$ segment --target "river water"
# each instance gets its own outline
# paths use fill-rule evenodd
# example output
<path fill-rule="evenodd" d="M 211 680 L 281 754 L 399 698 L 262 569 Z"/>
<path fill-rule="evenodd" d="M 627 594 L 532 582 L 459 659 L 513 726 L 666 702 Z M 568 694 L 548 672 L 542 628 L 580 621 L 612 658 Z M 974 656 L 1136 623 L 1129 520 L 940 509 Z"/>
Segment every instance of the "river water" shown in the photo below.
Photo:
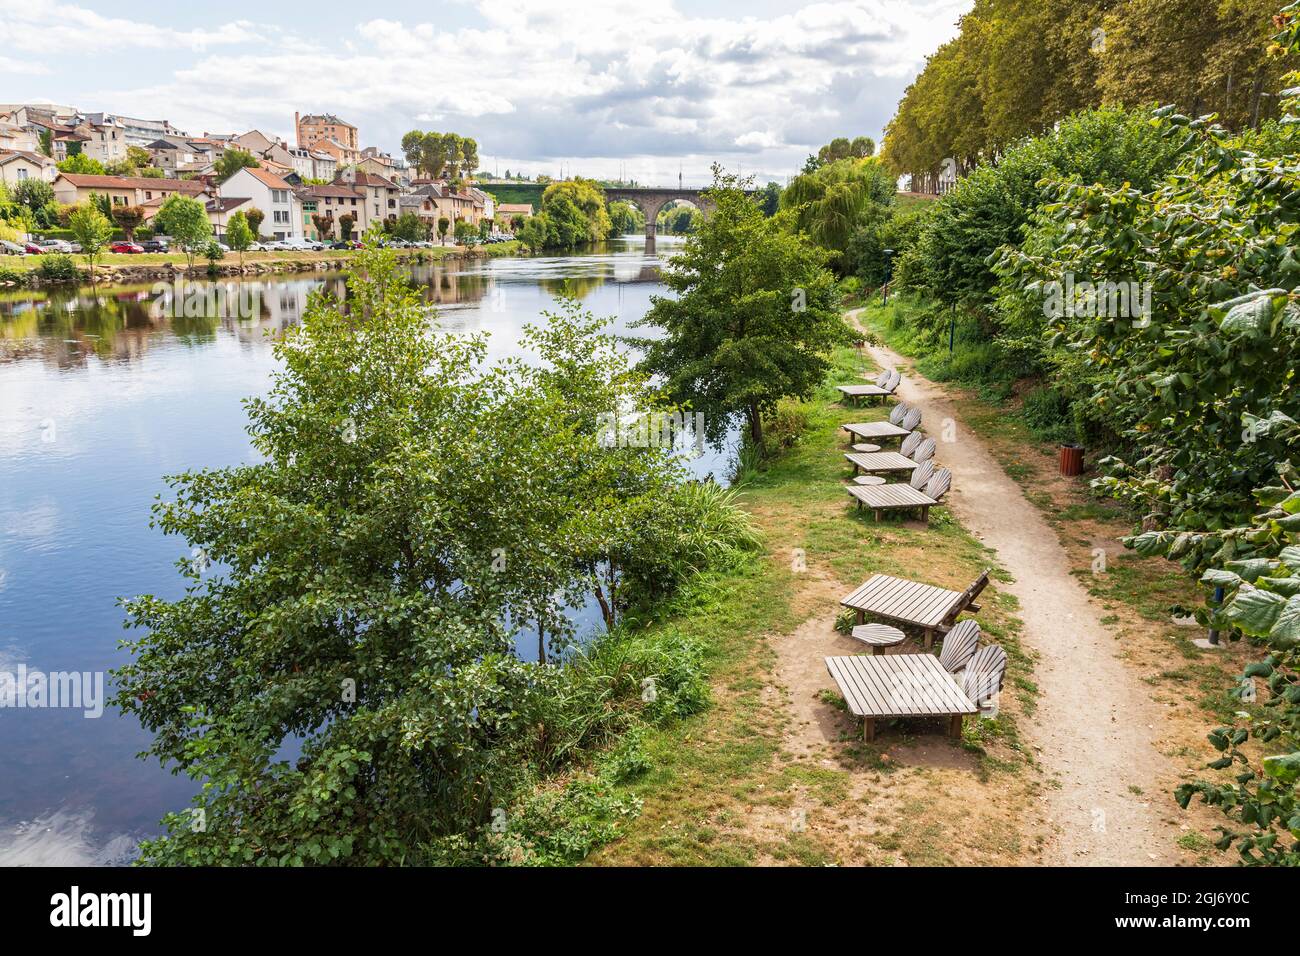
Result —
<path fill-rule="evenodd" d="M 182 541 L 149 528 L 150 509 L 166 475 L 192 469 L 229 466 L 253 460 L 240 399 L 265 392 L 275 365 L 268 336 L 299 321 L 310 291 L 338 276 L 300 274 L 247 284 L 261 300 L 258 319 L 160 318 L 149 286 L 58 294 L 0 292 L 0 694 L 17 701 L 6 676 L 28 671 L 103 674 L 127 659 L 116 643 L 126 635 L 117 598 L 147 593 L 174 599 L 184 590 L 175 562 L 187 556 Z M 75 709 L 0 707 L 0 863 L 119 863 L 129 859 L 139 838 L 157 833 L 161 815 L 186 806 L 195 786 L 136 756 L 149 740 L 137 723 L 108 708 L 97 718 Z M 518 354 L 522 326 L 538 321 L 559 294 L 575 296 L 597 315 L 613 317 L 612 330 L 622 334 L 649 309 L 651 296 L 665 292 L 657 271 L 675 245 L 668 236 L 649 254 L 639 238 L 627 236 L 591 253 L 559 257 L 510 258 L 413 266 L 414 277 L 449 329 L 488 332 L 491 359 Z M 725 457 L 709 454 L 691 465 L 698 474 L 725 472 Z M 574 610 L 582 627 L 596 627 L 594 608 Z M 533 640 L 520 640 L 521 654 L 535 654 Z"/>

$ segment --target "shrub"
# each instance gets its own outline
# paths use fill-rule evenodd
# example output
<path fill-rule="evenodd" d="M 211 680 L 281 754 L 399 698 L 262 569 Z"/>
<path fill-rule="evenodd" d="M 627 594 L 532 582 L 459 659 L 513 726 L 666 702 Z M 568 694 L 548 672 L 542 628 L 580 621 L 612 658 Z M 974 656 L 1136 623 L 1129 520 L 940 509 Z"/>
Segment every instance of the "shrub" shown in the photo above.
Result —
<path fill-rule="evenodd" d="M 42 256 L 38 270 L 40 277 L 47 282 L 66 283 L 80 282 L 81 275 L 79 270 L 70 256 L 57 253 L 49 253 Z"/>

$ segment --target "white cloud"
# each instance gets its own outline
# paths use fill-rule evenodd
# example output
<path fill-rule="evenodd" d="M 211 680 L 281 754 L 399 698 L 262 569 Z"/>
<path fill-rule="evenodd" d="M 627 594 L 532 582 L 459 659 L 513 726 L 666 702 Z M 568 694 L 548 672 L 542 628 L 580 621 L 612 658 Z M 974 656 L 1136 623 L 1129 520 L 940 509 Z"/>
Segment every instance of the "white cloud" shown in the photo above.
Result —
<path fill-rule="evenodd" d="M 0 0 L 0 32 L 18 18 L 28 39 L 15 51 L 42 52 L 37 47 L 69 48 L 68 31 L 96 35 L 96 48 L 190 44 L 200 55 L 156 86 L 59 92 L 85 108 L 167 117 L 192 132 L 260 128 L 290 135 L 293 111 L 332 110 L 359 125 L 364 141 L 394 150 L 403 131 L 421 124 L 477 137 L 482 157 L 496 157 L 502 167 L 553 172 L 562 160 L 578 171 L 609 174 L 622 163 L 639 179 L 680 165 L 698 182 L 713 159 L 775 174 L 798 168 L 805 154 L 835 135 L 879 135 L 906 83 L 938 45 L 956 33 L 956 20 L 971 0 L 829 0 L 774 17 L 692 15 L 668 1 L 651 5 L 626 0 L 580 6 L 567 0 L 476 0 L 477 24 L 452 28 L 378 15 L 326 38 L 310 33 L 310 20 L 283 33 L 238 21 L 209 31 L 182 31 L 101 17 L 81 8 L 40 0 Z M 124 55 L 124 68 L 109 75 L 135 76 Z"/>

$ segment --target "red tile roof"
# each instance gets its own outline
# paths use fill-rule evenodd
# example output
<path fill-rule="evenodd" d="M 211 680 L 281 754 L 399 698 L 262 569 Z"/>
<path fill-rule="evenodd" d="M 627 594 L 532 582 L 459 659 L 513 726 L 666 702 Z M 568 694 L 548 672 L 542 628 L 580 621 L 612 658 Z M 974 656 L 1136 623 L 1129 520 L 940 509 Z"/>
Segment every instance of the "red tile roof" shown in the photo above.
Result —
<path fill-rule="evenodd" d="M 277 175 L 261 167 L 244 167 L 243 171 L 248 172 L 265 185 L 274 189 L 292 189 L 291 185 Z"/>
<path fill-rule="evenodd" d="M 196 195 L 206 191 L 206 187 L 202 182 L 161 178 L 141 177 L 129 177 L 64 173 L 57 178 L 64 180 L 78 188 L 98 188 L 139 189 L 167 191 L 176 191 L 190 195 Z"/>

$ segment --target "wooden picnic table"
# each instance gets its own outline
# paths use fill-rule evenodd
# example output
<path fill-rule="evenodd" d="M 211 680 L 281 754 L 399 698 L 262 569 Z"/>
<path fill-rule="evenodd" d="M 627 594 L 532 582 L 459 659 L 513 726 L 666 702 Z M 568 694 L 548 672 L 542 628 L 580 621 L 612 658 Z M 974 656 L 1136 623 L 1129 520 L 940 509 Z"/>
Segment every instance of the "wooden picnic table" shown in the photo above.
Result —
<path fill-rule="evenodd" d="M 978 606 L 969 603 L 972 598 L 969 591 L 961 592 L 882 574 L 876 574 L 840 601 L 843 606 L 856 610 L 856 624 L 864 623 L 866 614 L 870 613 L 897 622 L 918 626 L 923 630 L 926 649 L 932 646 L 935 633 L 946 633 L 962 610 L 977 610 Z"/>
<path fill-rule="evenodd" d="M 854 437 L 862 439 L 901 437 L 911 434 L 911 432 L 887 421 L 845 424 L 841 427 L 849 433 L 851 442 Z"/>
<path fill-rule="evenodd" d="M 903 654 L 883 656 L 842 656 L 825 658 L 827 668 L 840 690 L 851 712 L 864 720 L 863 740 L 870 741 L 874 739 L 874 723 L 877 718 L 915 716 L 940 716 L 949 718 L 948 731 L 951 736 L 960 738 L 964 716 L 978 713 L 978 707 L 965 694 L 962 688 L 932 654 Z"/>
<path fill-rule="evenodd" d="M 918 466 L 916 461 L 897 452 L 891 451 L 882 451 L 871 453 L 845 453 L 845 457 L 854 467 L 854 475 L 860 471 L 869 472 L 907 471 L 913 470 Z"/>
<path fill-rule="evenodd" d="M 886 397 L 895 393 L 874 384 L 860 385 L 841 385 L 835 387 L 847 398 L 852 398 L 856 401 L 864 397 Z"/>

